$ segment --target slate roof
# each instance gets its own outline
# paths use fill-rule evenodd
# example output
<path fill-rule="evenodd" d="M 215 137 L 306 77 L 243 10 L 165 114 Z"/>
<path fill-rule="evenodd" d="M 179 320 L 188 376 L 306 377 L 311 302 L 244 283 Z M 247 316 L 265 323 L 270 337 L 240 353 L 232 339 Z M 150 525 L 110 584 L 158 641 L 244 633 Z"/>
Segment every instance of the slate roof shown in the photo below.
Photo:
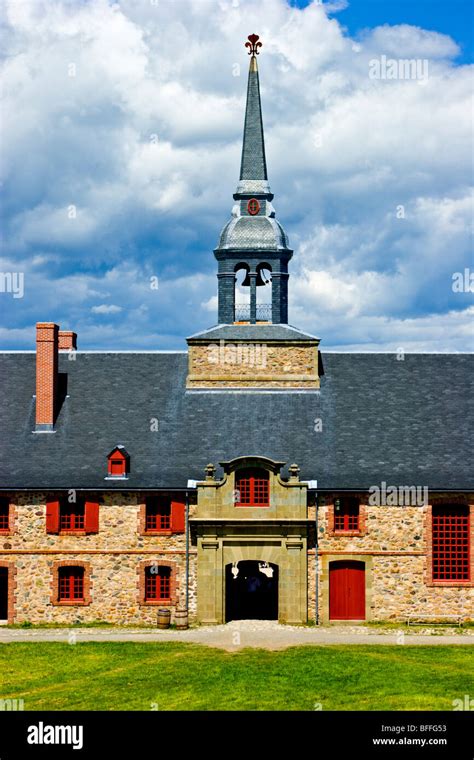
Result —
<path fill-rule="evenodd" d="M 248 250 L 253 252 L 285 250 L 289 248 L 288 238 L 280 223 L 275 218 L 268 216 L 245 216 L 234 216 L 224 227 L 221 232 L 218 245 L 216 250 Z"/>
<path fill-rule="evenodd" d="M 263 126 L 260 95 L 258 68 L 256 58 L 252 56 L 250 60 L 247 93 L 247 97 L 240 174 L 240 180 L 267 180 L 267 170 L 265 152 Z"/>
<path fill-rule="evenodd" d="M 64 401 L 54 434 L 34 434 L 35 353 L 0 353 L 0 488 L 69 488 L 114 489 L 125 491 L 140 488 L 185 488 L 188 478 L 202 480 L 204 466 L 249 453 L 300 464 L 302 480 L 317 479 L 320 489 L 365 489 L 377 484 L 427 486 L 434 489 L 473 490 L 472 446 L 474 354 L 405 354 L 405 361 L 397 361 L 394 354 L 323 354 L 324 370 L 320 393 L 270 392 L 186 392 L 187 355 L 183 353 L 77 353 L 75 361 L 68 361 L 67 355 L 60 355 L 59 372 L 68 372 L 68 398 Z M 106 455 L 119 443 L 130 453 L 131 476 L 127 482 L 106 480 Z M 323 432 L 315 432 L 315 420 L 322 419 Z M 157 433 L 150 428 L 153 418 L 159 419 Z"/>
<path fill-rule="evenodd" d="M 227 325 L 219 325 L 199 333 L 190 336 L 187 340 L 191 342 L 201 340 L 218 340 L 222 339 L 240 341 L 259 340 L 263 341 L 280 340 L 293 341 L 306 340 L 320 340 L 314 336 L 302 332 L 296 328 L 286 324 L 272 324 L 252 325 L 246 324 L 242 325 L 231 324 Z"/>

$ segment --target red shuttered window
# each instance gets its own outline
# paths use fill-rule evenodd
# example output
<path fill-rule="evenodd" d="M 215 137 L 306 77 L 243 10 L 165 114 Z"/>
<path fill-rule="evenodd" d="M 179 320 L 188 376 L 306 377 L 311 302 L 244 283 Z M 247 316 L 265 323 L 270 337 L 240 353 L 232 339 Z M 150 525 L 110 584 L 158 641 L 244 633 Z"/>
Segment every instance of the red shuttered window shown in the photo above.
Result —
<path fill-rule="evenodd" d="M 151 565 L 145 569 L 145 601 L 163 601 L 170 600 L 171 596 L 171 568 L 157 565 Z"/>
<path fill-rule="evenodd" d="M 146 502 L 146 520 L 145 531 L 150 532 L 171 531 L 171 503 L 169 499 L 157 497 L 149 497 Z"/>
<path fill-rule="evenodd" d="M 59 527 L 60 531 L 85 531 L 85 507 L 84 503 L 66 503 L 60 506 Z"/>
<path fill-rule="evenodd" d="M 72 601 L 77 602 L 84 601 L 84 568 L 71 566 L 69 567 L 60 567 L 58 570 L 58 601 Z"/>
<path fill-rule="evenodd" d="M 99 530 L 99 503 L 85 500 L 80 498 L 75 502 L 69 503 L 66 498 L 56 501 L 48 501 L 46 511 L 46 533 L 56 533 L 54 534 L 72 532 L 77 533 L 97 533 Z"/>
<path fill-rule="evenodd" d="M 8 498 L 0 497 L 0 532 L 4 531 L 5 532 L 9 532 L 9 502 Z"/>
<path fill-rule="evenodd" d="M 246 469 L 236 472 L 235 500 L 236 506 L 269 506 L 269 475 L 267 471 L 260 469 Z"/>
<path fill-rule="evenodd" d="M 348 498 L 344 499 L 337 499 L 334 506 L 334 530 L 343 532 L 359 530 L 359 502 L 355 499 Z"/>
<path fill-rule="evenodd" d="M 432 576 L 434 581 L 470 580 L 469 543 L 469 507 L 462 505 L 453 506 L 433 506 L 432 511 Z"/>
<path fill-rule="evenodd" d="M 181 502 L 173 501 L 170 496 L 163 495 L 151 495 L 146 498 L 145 508 L 144 533 L 185 533 L 185 503 Z"/>

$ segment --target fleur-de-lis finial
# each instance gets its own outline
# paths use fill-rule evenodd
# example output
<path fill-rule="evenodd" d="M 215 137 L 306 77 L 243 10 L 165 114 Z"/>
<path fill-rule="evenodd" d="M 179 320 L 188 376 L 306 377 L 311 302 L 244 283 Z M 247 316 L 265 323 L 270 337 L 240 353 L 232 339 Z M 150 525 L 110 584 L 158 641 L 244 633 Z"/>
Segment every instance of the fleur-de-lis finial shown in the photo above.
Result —
<path fill-rule="evenodd" d="M 259 35 L 253 34 L 248 36 L 248 40 L 244 46 L 249 48 L 249 55 L 255 56 L 259 54 L 258 48 L 262 47 L 262 43 L 259 40 Z"/>

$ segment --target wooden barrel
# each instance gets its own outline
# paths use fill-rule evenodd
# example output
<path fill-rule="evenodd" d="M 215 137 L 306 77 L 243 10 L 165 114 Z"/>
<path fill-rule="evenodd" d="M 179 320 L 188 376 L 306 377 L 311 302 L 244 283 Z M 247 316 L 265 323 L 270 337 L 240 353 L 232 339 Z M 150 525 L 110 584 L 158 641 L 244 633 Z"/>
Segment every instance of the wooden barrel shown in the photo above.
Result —
<path fill-rule="evenodd" d="M 188 629 L 188 613 L 187 609 L 179 609 L 175 611 L 175 623 L 177 629 Z"/>
<path fill-rule="evenodd" d="M 157 627 L 161 629 L 167 629 L 170 625 L 171 613 L 169 609 L 159 609 L 157 615 Z"/>

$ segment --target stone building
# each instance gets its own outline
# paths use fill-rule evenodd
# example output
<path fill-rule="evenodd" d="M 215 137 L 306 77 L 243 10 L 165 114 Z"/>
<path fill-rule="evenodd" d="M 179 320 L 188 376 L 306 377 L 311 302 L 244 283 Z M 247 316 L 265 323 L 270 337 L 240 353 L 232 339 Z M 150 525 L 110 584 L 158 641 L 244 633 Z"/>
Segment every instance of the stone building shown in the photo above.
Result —
<path fill-rule="evenodd" d="M 100 620 L 126 624 L 155 623 L 157 607 L 188 608 L 191 619 L 207 624 L 242 618 L 268 618 L 290 623 L 418 618 L 473 617 L 473 479 L 471 456 L 473 356 L 460 354 L 320 353 L 319 339 L 288 325 L 288 266 L 293 254 L 281 224 L 277 221 L 267 174 L 257 65 L 258 37 L 249 37 L 250 63 L 241 168 L 231 216 L 214 251 L 218 266 L 218 325 L 188 338 L 188 352 L 89 352 L 76 349 L 76 335 L 48 322 L 37 324 L 37 350 L 0 354 L 0 620 L 66 623 Z"/>

